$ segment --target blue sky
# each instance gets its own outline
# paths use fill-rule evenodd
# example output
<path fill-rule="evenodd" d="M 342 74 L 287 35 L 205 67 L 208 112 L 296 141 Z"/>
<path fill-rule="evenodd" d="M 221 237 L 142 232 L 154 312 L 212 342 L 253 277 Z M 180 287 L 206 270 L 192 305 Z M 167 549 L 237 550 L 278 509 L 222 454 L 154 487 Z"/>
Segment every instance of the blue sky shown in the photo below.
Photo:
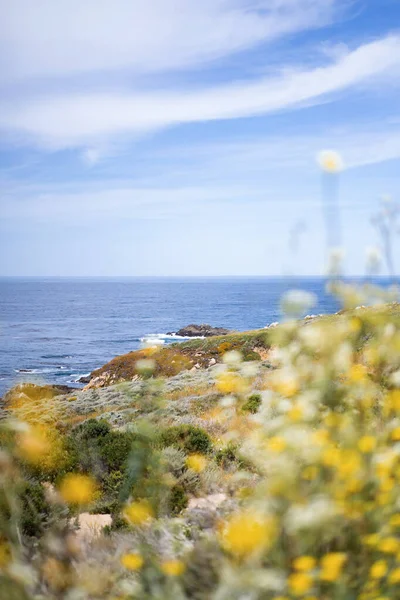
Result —
<path fill-rule="evenodd" d="M 0 275 L 239 275 L 319 274 L 324 271 L 326 260 L 324 226 L 321 207 L 321 174 L 315 158 L 319 151 L 332 148 L 341 154 L 346 168 L 340 175 L 339 198 L 347 273 L 364 273 L 366 247 L 379 245 L 379 239 L 369 220 L 378 211 L 381 195 L 400 196 L 400 1 L 394 0 L 154 0 L 17 0 L 0 2 L 0 54 L 3 58 L 0 85 L 0 118 L 1 254 Z M 290 249 L 290 235 L 303 222 L 295 253 Z"/>

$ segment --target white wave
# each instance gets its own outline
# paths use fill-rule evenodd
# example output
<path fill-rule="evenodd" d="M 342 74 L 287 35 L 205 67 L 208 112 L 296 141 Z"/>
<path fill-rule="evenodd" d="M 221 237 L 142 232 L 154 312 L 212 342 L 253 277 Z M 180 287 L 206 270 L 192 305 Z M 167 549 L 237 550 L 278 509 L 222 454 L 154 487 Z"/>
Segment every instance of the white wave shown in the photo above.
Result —
<path fill-rule="evenodd" d="M 53 373 L 57 370 L 53 368 L 47 368 L 39 369 L 41 368 L 37 368 L 35 369 L 14 369 L 15 374 L 16 373 L 25 374 L 38 374 Z"/>
<path fill-rule="evenodd" d="M 153 334 L 149 334 L 139 339 L 143 343 L 152 343 L 161 345 L 169 341 L 181 340 L 198 339 L 204 339 L 204 336 L 181 336 L 174 333 L 169 334 L 165 333 L 155 333 Z"/>

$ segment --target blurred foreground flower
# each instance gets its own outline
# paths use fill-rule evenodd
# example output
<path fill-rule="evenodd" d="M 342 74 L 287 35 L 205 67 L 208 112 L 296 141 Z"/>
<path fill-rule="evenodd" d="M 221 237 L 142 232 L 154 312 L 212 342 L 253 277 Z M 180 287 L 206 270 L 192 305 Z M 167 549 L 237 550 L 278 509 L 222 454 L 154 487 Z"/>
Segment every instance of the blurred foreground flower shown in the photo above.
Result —
<path fill-rule="evenodd" d="M 168 560 L 161 563 L 161 570 L 168 576 L 173 577 L 177 577 L 181 575 L 185 570 L 185 566 L 183 562 L 179 560 Z"/>
<path fill-rule="evenodd" d="M 344 167 L 344 164 L 342 158 L 338 152 L 331 150 L 325 150 L 320 152 L 317 156 L 317 161 L 320 167 L 325 171 L 329 173 L 336 173 L 342 171 Z"/>
<path fill-rule="evenodd" d="M 199 473 L 204 470 L 207 465 L 207 459 L 202 455 L 198 454 L 194 454 L 190 456 L 189 456 L 186 461 L 186 466 L 191 469 L 197 473 Z"/>
<path fill-rule="evenodd" d="M 261 515 L 253 514 L 249 512 L 242 512 L 230 517 L 224 525 L 222 529 L 220 538 L 222 547 L 232 554 L 240 558 L 244 558 L 252 555 L 272 545 L 276 535 L 276 523 L 271 517 L 267 518 Z"/>
<path fill-rule="evenodd" d="M 144 565 L 144 561 L 141 555 L 137 553 L 128 553 L 121 556 L 121 562 L 122 566 L 129 570 L 135 571 L 140 569 Z"/>
<path fill-rule="evenodd" d="M 318 299 L 314 293 L 308 292 L 301 290 L 290 290 L 283 295 L 281 302 L 282 311 L 288 316 L 295 317 L 301 317 L 310 309 L 317 304 Z"/>
<path fill-rule="evenodd" d="M 90 503 L 94 498 L 96 490 L 96 485 L 92 478 L 88 476 L 79 474 L 68 474 L 63 479 L 60 485 L 59 490 L 61 496 L 66 503 L 74 505 L 84 505 Z"/>
<path fill-rule="evenodd" d="M 132 525 L 140 525 L 153 518 L 154 514 L 152 509 L 149 503 L 145 500 L 133 502 L 125 507 L 123 513 L 124 518 Z"/>

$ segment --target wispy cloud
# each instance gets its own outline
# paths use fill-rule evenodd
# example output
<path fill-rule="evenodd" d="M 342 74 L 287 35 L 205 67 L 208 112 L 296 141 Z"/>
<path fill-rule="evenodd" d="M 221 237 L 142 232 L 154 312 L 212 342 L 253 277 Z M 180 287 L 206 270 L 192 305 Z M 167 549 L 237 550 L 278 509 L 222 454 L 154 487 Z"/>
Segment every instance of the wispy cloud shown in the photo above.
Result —
<path fill-rule="evenodd" d="M 111 0 L 42 0 L 36 3 L 29 0 L 15 0 L 0 4 L 0 48 L 4 61 L 3 77 L 11 80 L 26 77 L 60 76 L 86 72 L 129 69 L 140 73 L 196 66 L 281 37 L 287 34 L 324 25 L 332 20 L 338 9 L 345 4 L 344 0 Z"/>
<path fill-rule="evenodd" d="M 367 44 L 362 45 L 331 63 L 310 69 L 284 69 L 280 76 L 209 87 L 195 91 L 166 91 L 158 90 L 152 93 L 90 93 L 55 95 L 33 99 L 25 99 L 23 103 L 3 104 L 0 119 L 1 129 L 37 145 L 53 148 L 82 147 L 91 146 L 119 136 L 134 135 L 183 123 L 188 123 L 232 119 L 265 114 L 284 109 L 296 109 L 304 103 L 310 104 L 325 101 L 327 96 L 362 85 L 372 85 L 384 77 L 391 78 L 400 71 L 400 36 L 391 35 Z"/>

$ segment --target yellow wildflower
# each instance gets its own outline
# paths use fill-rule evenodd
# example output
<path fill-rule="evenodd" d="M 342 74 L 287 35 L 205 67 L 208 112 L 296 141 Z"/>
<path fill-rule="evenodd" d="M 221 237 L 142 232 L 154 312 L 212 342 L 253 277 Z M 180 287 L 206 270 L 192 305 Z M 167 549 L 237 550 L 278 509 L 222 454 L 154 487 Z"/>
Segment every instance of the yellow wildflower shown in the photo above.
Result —
<path fill-rule="evenodd" d="M 269 546 L 276 534 L 276 524 L 271 518 L 267 518 L 250 513 L 242 512 L 231 517 L 226 523 L 221 532 L 221 543 L 224 548 L 231 553 L 241 558 L 248 556 Z"/>
<path fill-rule="evenodd" d="M 133 571 L 138 570 L 142 567 L 144 562 L 143 558 L 140 554 L 136 553 L 129 553 L 122 555 L 120 561 L 123 567 L 129 570 Z"/>
<path fill-rule="evenodd" d="M 216 386 L 219 392 L 223 394 L 237 394 L 244 393 L 247 387 L 244 379 L 237 373 L 225 371 L 218 376 Z"/>
<path fill-rule="evenodd" d="M 363 540 L 366 545 L 371 546 L 376 546 L 379 542 L 379 538 L 378 534 L 371 534 L 369 535 L 364 537 Z"/>
<path fill-rule="evenodd" d="M 388 567 L 386 561 L 382 560 L 378 560 L 371 566 L 370 573 L 371 578 L 376 579 L 382 579 L 386 574 L 388 570 Z"/>
<path fill-rule="evenodd" d="M 185 566 L 183 562 L 179 560 L 170 560 L 168 561 L 164 561 L 161 565 L 161 570 L 167 575 L 172 577 L 176 577 L 181 575 L 184 571 L 185 570 Z"/>
<path fill-rule="evenodd" d="M 358 442 L 358 446 L 359 450 L 363 453 L 371 453 L 376 447 L 377 441 L 375 437 L 373 436 L 362 436 Z"/>
<path fill-rule="evenodd" d="M 41 464 L 43 460 L 50 453 L 51 445 L 44 429 L 39 427 L 30 427 L 28 431 L 21 433 L 18 440 L 18 452 L 23 459 L 35 465 Z"/>
<path fill-rule="evenodd" d="M 393 527 L 400 527 L 400 514 L 395 514 L 397 515 L 393 515 L 390 519 L 390 525 Z"/>
<path fill-rule="evenodd" d="M 311 556 L 304 555 L 299 557 L 298 557 L 294 560 L 293 565 L 294 569 L 298 571 L 307 571 L 311 570 L 316 567 L 316 562 L 315 558 Z"/>
<path fill-rule="evenodd" d="M 317 161 L 322 170 L 332 174 L 337 173 L 343 170 L 343 161 L 340 155 L 336 151 L 330 150 L 325 150 L 318 153 L 317 157 Z"/>
<path fill-rule="evenodd" d="M 395 568 L 390 574 L 388 580 L 389 578 L 389 583 L 393 584 L 397 584 L 400 583 L 400 568 Z"/>
<path fill-rule="evenodd" d="M 346 560 L 346 555 L 343 553 L 329 553 L 322 557 L 321 562 L 321 569 L 322 567 L 320 578 L 324 581 L 332 582 L 336 580 L 339 576 L 342 570 L 343 565 Z"/>
<path fill-rule="evenodd" d="M 299 573 L 294 573 L 289 576 L 288 581 L 288 585 L 291 592 L 295 595 L 301 596 L 305 594 L 311 588 L 313 584 L 313 580 L 311 576 L 307 573 L 303 572 L 297 572 Z"/>
<path fill-rule="evenodd" d="M 367 370 L 365 366 L 361 364 L 355 364 L 350 367 L 348 374 L 348 379 L 353 383 L 362 383 L 366 381 L 368 377 L 367 378 L 368 375 Z"/>
<path fill-rule="evenodd" d="M 271 438 L 270 438 L 267 443 L 267 448 L 273 452 L 279 453 L 283 452 L 286 448 L 287 444 L 284 438 L 279 436 L 275 436 Z"/>
<path fill-rule="evenodd" d="M 63 479 L 60 485 L 59 492 L 64 501 L 70 504 L 84 505 L 90 503 L 93 499 L 95 494 L 96 488 L 95 482 L 89 476 L 78 474 L 68 474 Z"/>
<path fill-rule="evenodd" d="M 143 500 L 133 502 L 125 507 L 123 511 L 123 515 L 126 520 L 132 525 L 140 525 L 153 518 L 153 511 L 148 501 Z"/>
<path fill-rule="evenodd" d="M 302 408 L 298 405 L 294 404 L 290 410 L 287 413 L 288 418 L 293 422 L 297 422 L 301 420 L 303 416 L 303 412 Z"/>
<path fill-rule="evenodd" d="M 197 473 L 199 473 L 204 470 L 207 465 L 207 460 L 203 455 L 197 454 L 193 454 L 188 457 L 186 461 L 186 466 L 191 469 Z"/>
<path fill-rule="evenodd" d="M 400 441 L 400 427 L 398 427 L 394 429 L 391 434 L 391 438 L 395 441 Z"/>
<path fill-rule="evenodd" d="M 400 413 L 400 389 L 399 389 L 391 391 L 387 394 L 384 400 L 384 405 L 388 407 L 389 409 L 394 411 Z"/>
<path fill-rule="evenodd" d="M 339 449 L 333 446 L 331 446 L 324 451 L 322 455 L 322 463 L 326 466 L 333 467 L 331 466 L 336 466 L 340 464 L 341 458 L 341 454 Z"/>
<path fill-rule="evenodd" d="M 400 545 L 399 541 L 394 537 L 390 537 L 383 539 L 379 542 L 378 547 L 379 550 L 384 553 L 391 554 L 396 554 L 399 549 Z"/>

